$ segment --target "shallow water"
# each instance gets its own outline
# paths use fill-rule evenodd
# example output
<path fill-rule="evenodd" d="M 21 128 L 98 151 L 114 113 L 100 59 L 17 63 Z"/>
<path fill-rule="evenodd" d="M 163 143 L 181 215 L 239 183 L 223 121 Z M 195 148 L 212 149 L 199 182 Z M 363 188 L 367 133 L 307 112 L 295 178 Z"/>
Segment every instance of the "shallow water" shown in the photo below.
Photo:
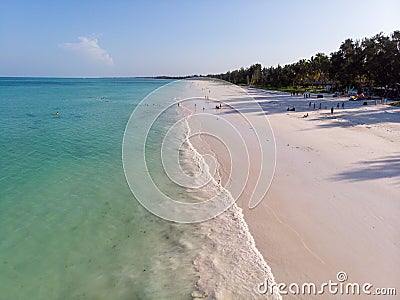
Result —
<path fill-rule="evenodd" d="M 180 244 L 183 234 L 181 229 L 150 214 L 133 198 L 124 178 L 121 157 L 121 145 L 126 122 L 139 101 L 150 92 L 169 82 L 164 80 L 136 79 L 59 79 L 1 78 L 0 83 L 0 223 L 0 290 L 2 299 L 85 299 L 121 299 L 166 297 L 185 298 L 191 293 L 194 283 L 192 261 L 181 253 L 185 248 Z M 178 268 L 178 272 L 171 276 L 170 270 Z"/>

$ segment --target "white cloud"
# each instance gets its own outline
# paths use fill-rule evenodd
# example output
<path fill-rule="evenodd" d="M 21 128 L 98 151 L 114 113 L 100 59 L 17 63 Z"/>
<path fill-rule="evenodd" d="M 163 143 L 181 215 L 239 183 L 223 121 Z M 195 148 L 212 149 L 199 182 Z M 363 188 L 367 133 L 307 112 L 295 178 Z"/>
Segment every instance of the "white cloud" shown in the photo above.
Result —
<path fill-rule="evenodd" d="M 78 37 L 79 42 L 73 43 L 64 43 L 61 45 L 63 48 L 83 54 L 95 60 L 104 62 L 110 65 L 113 65 L 113 60 L 107 51 L 99 46 L 97 38 Z"/>

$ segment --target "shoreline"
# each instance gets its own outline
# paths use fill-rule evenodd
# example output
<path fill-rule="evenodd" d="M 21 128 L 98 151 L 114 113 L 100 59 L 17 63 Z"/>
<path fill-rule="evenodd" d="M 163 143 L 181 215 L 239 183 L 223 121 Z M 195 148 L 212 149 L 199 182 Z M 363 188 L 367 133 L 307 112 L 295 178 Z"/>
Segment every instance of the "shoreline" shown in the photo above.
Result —
<path fill-rule="evenodd" d="M 222 269 L 216 270 L 213 261 L 207 261 L 214 253 L 206 253 L 210 248 L 196 258 L 194 262 L 195 267 L 199 274 L 200 278 L 196 285 L 196 290 L 191 294 L 195 299 L 203 297 L 205 295 L 215 297 L 243 297 L 247 299 L 256 299 L 260 298 L 269 299 L 283 299 L 274 290 L 273 294 L 261 295 L 258 290 L 259 284 L 267 281 L 274 285 L 275 281 L 274 276 L 262 253 L 258 249 L 244 216 L 242 208 L 234 202 L 228 209 L 221 214 L 205 222 L 201 223 L 203 229 L 206 233 L 206 240 L 212 240 L 212 250 L 218 252 L 217 256 L 224 256 L 230 266 L 227 270 Z M 216 159 L 218 164 L 215 176 L 210 175 L 215 184 L 225 193 L 232 197 L 230 191 L 225 188 L 227 171 L 229 168 L 226 163 L 221 163 L 222 159 L 218 147 L 208 136 L 197 136 L 188 142 L 196 155 L 213 155 Z M 215 274 L 219 275 L 224 273 L 232 273 L 232 278 L 230 283 L 225 277 L 222 281 L 210 283 L 210 280 L 215 280 Z M 230 245 L 235 239 L 231 238 L 222 242 L 218 235 L 226 235 L 237 236 L 236 244 Z M 242 285 L 238 285 L 244 290 L 235 290 L 235 278 L 240 278 Z M 237 266 L 238 259 L 241 263 L 241 270 L 233 272 L 229 270 Z M 193 112 L 186 104 L 181 106 L 186 110 L 188 118 Z M 214 229 L 219 227 L 223 228 L 222 233 Z M 209 288 L 216 284 L 215 290 Z M 221 286 L 228 288 L 221 290 Z M 217 250 L 222 246 L 222 251 Z M 191 104 L 198 102 L 194 101 Z"/>
<path fill-rule="evenodd" d="M 235 204 L 242 212 L 250 234 L 254 240 L 256 248 L 272 270 L 276 282 L 286 284 L 311 282 L 318 286 L 330 280 L 335 281 L 338 272 L 346 272 L 350 282 L 371 283 L 374 287 L 395 288 L 400 274 L 391 270 L 391 265 L 400 263 L 400 250 L 396 239 L 399 235 L 400 222 L 396 216 L 400 214 L 399 204 L 395 201 L 400 181 L 400 161 L 397 157 L 400 141 L 400 108 L 378 104 L 364 106 L 359 102 L 351 102 L 343 98 L 323 99 L 296 97 L 281 92 L 247 89 L 248 93 L 258 101 L 267 115 L 275 133 L 277 152 L 277 170 L 269 191 L 261 203 L 253 209 L 248 208 L 248 203 L 258 179 L 250 175 L 243 191 Z M 233 164 L 245 166 L 245 161 L 231 161 L 221 145 L 211 138 L 203 137 L 218 160 L 222 186 L 236 181 L 229 174 Z M 238 114 L 226 106 L 216 111 L 213 101 L 205 110 L 218 117 L 227 118 L 239 127 L 240 134 L 251 135 L 252 128 L 260 125 L 257 120 L 249 126 L 238 118 Z M 244 116 L 255 114 L 242 99 L 234 99 L 245 111 Z M 218 88 L 211 85 L 210 92 L 215 99 L 221 99 L 227 95 L 218 95 Z M 259 169 L 257 157 L 254 164 L 250 164 L 250 174 L 255 174 Z M 323 104 L 319 110 L 309 106 L 309 101 Z M 249 147 L 250 154 L 256 156 L 257 149 L 250 142 Z M 198 149 L 204 147 L 204 140 L 194 145 L 201 155 L 205 155 Z M 285 109 L 290 106 L 296 106 L 296 112 L 289 112 Z M 336 109 L 336 103 L 344 103 L 346 108 Z M 284 299 L 297 299 L 295 295 L 284 295 Z M 306 295 L 311 299 L 319 299 L 318 295 Z M 333 295 L 324 294 L 324 299 L 334 298 Z M 334 114 L 330 113 L 330 107 L 335 107 Z M 215 123 L 207 126 L 219 126 Z"/>
<path fill-rule="evenodd" d="M 364 106 L 359 102 L 352 102 L 342 98 L 322 99 L 291 96 L 286 93 L 253 89 L 247 89 L 248 93 L 256 98 L 265 111 L 275 133 L 277 150 L 277 171 L 269 191 L 264 200 L 254 209 L 248 209 L 248 201 L 257 178 L 249 177 L 249 183 L 236 203 L 243 213 L 245 221 L 258 249 L 270 266 L 277 282 L 286 284 L 311 282 L 319 285 L 330 280 L 335 281 L 338 272 L 346 272 L 350 282 L 370 283 L 375 287 L 395 287 L 400 274 L 389 269 L 392 264 L 400 261 L 400 250 L 396 242 L 400 225 L 396 216 L 400 213 L 399 204 L 395 201 L 400 181 L 400 162 L 396 157 L 400 144 L 400 110 L 395 107 L 378 104 Z M 227 155 L 220 155 L 218 159 L 223 183 L 231 167 Z M 234 121 L 235 114 L 227 108 L 215 111 L 215 115 L 228 116 Z M 221 151 L 221 146 L 209 139 L 208 143 L 215 154 Z M 310 101 L 323 104 L 321 109 L 314 109 L 308 105 Z M 287 112 L 286 107 L 296 105 L 296 112 Z M 336 103 L 344 103 L 345 109 L 336 109 Z M 292 295 L 284 295 L 284 299 L 297 299 Z M 334 298 L 333 295 L 324 294 L 324 299 Z M 319 299 L 317 295 L 307 295 L 311 299 Z M 335 107 L 333 115 L 330 111 L 331 106 Z M 368 171 L 369 163 L 374 171 Z M 238 121 L 236 125 L 246 127 Z M 251 145 L 249 151 L 255 151 Z"/>

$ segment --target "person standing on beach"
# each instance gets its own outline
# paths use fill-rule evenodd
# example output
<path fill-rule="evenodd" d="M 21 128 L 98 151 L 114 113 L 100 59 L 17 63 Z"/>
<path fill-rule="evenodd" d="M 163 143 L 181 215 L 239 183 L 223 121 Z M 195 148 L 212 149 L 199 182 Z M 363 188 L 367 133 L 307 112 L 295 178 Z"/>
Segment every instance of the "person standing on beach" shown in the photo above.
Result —
<path fill-rule="evenodd" d="M 316 107 L 315 102 L 314 101 L 313 106 L 314 111 Z"/>
<path fill-rule="evenodd" d="M 331 114 L 335 113 L 334 112 L 334 107 L 332 105 L 331 110 Z"/>
<path fill-rule="evenodd" d="M 343 101 L 341 107 L 342 105 L 342 109 L 344 109 L 344 103 Z"/>
<path fill-rule="evenodd" d="M 322 103 L 319 103 L 319 109 L 322 109 Z"/>

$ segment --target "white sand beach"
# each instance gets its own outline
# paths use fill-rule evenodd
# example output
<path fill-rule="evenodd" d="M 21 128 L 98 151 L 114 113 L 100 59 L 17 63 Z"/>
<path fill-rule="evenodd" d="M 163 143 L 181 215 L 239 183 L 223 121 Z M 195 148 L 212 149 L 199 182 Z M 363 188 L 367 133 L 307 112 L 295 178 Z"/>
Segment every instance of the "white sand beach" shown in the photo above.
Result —
<path fill-rule="evenodd" d="M 319 291 L 321 285 L 330 281 L 338 283 L 337 274 L 344 271 L 347 276 L 345 283 L 371 284 L 369 291 L 374 294 L 376 288 L 400 288 L 400 271 L 393 267 L 400 265 L 400 205 L 398 192 L 400 187 L 400 109 L 370 101 L 364 107 L 363 102 L 328 96 L 318 100 L 315 95 L 308 99 L 283 93 L 249 88 L 245 90 L 260 104 L 265 114 L 256 109 L 249 99 L 238 96 L 236 86 L 220 88 L 219 83 L 206 83 L 211 98 L 226 101 L 220 110 L 215 109 L 215 103 L 198 100 L 197 107 L 206 106 L 204 112 L 216 114 L 215 122 L 205 127 L 217 127 L 222 118 L 234 124 L 241 136 L 247 138 L 246 145 L 251 159 L 249 177 L 244 190 L 236 203 L 242 208 L 245 219 L 258 249 L 271 269 L 276 282 L 288 285 L 294 283 L 300 286 L 305 283 L 314 283 Z M 266 114 L 273 129 L 276 143 L 276 170 L 268 193 L 257 207 L 249 210 L 249 200 L 256 185 L 260 164 L 259 149 L 255 139 L 251 138 L 257 128 L 265 125 Z M 222 144 L 213 138 L 205 136 L 201 139 L 211 148 L 211 153 L 194 140 L 195 147 L 201 152 L 216 156 L 220 165 L 216 180 L 221 179 L 221 184 L 229 189 L 242 181 L 230 173 L 233 164 L 246 172 L 247 164 L 245 157 L 232 160 Z M 328 299 L 340 296 L 330 294 L 327 287 L 322 295 L 294 295 L 286 288 L 282 294 L 284 299 Z M 346 299 L 362 299 L 366 296 L 361 291 L 360 296 L 350 295 L 339 295 Z M 241 109 L 239 113 L 230 108 L 232 104 Z M 382 296 L 368 295 L 370 299 L 382 299 Z M 295 106 L 297 111 L 286 111 L 287 107 Z M 271 139 L 266 131 L 260 138 Z M 263 162 L 264 167 L 272 164 L 269 160 Z M 244 118 L 251 119 L 251 124 L 245 123 Z M 232 156 L 236 150 L 229 149 Z M 225 218 L 224 214 L 217 218 Z M 318 109 L 320 102 L 322 109 Z"/>
<path fill-rule="evenodd" d="M 266 112 L 274 130 L 277 148 L 277 163 L 276 172 L 268 194 L 256 209 L 248 209 L 245 193 L 237 202 L 244 210 L 244 215 L 257 246 L 272 269 L 276 281 L 288 284 L 310 282 L 317 284 L 336 280 L 337 272 L 347 272 L 348 282 L 373 283 L 372 293 L 376 287 L 385 288 L 395 287 L 399 291 L 400 271 L 395 266 L 400 265 L 400 195 L 400 109 L 386 105 L 374 105 L 373 100 L 365 107 L 360 101 L 350 102 L 345 99 L 305 99 L 301 96 L 292 97 L 288 94 L 247 89 L 254 96 Z M 309 101 L 322 103 L 322 111 L 309 106 Z M 345 101 L 345 109 L 336 109 L 336 104 Z M 296 112 L 286 112 L 287 106 L 296 106 Z M 323 296 L 314 296 L 325 300 L 331 296 L 325 292 Z M 301 299 L 301 296 L 289 296 L 285 299 Z M 333 116 L 329 110 L 333 105 L 335 109 Z M 349 299 L 356 296 L 345 296 Z"/>

